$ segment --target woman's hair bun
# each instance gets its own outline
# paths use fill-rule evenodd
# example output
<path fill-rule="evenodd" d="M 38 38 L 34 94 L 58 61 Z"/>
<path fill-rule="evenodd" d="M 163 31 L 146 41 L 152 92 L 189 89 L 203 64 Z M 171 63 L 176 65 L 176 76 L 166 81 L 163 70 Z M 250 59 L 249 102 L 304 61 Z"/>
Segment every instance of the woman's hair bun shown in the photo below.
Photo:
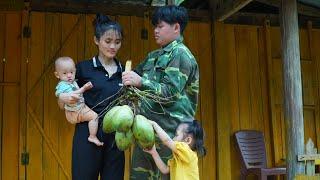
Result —
<path fill-rule="evenodd" d="M 95 20 L 93 21 L 93 25 L 96 26 L 100 24 L 107 24 L 113 21 L 108 17 L 109 16 L 104 15 L 101 13 L 97 13 L 96 16 Z"/>

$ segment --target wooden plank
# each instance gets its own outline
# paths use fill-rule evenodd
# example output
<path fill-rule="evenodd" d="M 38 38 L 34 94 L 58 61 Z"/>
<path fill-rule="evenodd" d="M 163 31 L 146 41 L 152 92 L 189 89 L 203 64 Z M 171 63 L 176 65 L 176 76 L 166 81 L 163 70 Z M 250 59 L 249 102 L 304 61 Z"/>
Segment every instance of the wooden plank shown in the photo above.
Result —
<path fill-rule="evenodd" d="M 273 126 L 276 128 L 273 132 L 274 142 L 274 147 L 275 161 L 275 165 L 279 165 L 284 163 L 286 159 L 286 146 L 285 139 L 286 135 L 284 117 L 283 108 L 283 104 L 276 104 L 275 106 L 276 114 L 275 112 L 276 116 L 275 121 L 271 122 L 276 125 Z"/>
<path fill-rule="evenodd" d="M 54 96 L 54 91 L 55 87 L 52 87 L 52 80 L 55 80 L 57 83 L 57 79 L 53 79 L 54 66 L 50 66 L 50 73 L 44 76 L 43 85 L 43 123 L 42 127 L 45 134 L 51 140 L 52 144 L 48 145 L 45 138 L 43 134 L 41 134 L 44 140 L 43 149 L 43 163 L 44 179 L 48 179 L 51 180 L 55 179 L 59 179 L 59 174 L 63 174 L 59 172 L 59 166 L 54 156 L 51 151 L 53 147 L 53 149 L 58 150 L 59 144 L 59 132 L 60 124 L 63 118 L 58 118 L 54 119 L 58 114 L 58 108 L 56 103 L 56 99 L 50 98 L 50 97 Z M 41 24 L 46 31 L 42 35 L 42 41 L 46 42 L 44 49 L 45 52 L 43 61 L 44 67 L 49 67 L 55 52 L 61 44 L 61 36 L 62 30 L 61 23 L 62 19 L 61 15 L 57 14 L 47 13 L 49 14 L 41 13 L 45 16 L 41 20 Z M 32 121 L 35 125 L 39 122 L 34 120 L 38 117 L 32 117 Z M 29 108 L 29 114 L 35 116 L 32 112 L 32 108 Z M 70 29 L 63 29 L 64 33 Z M 55 102 L 56 106 L 52 106 Z M 64 145 L 67 146 L 67 144 Z"/>
<path fill-rule="evenodd" d="M 196 22 L 190 21 L 189 20 L 188 26 L 187 24 L 186 28 L 183 33 L 184 41 L 185 44 L 189 49 L 197 60 L 199 60 L 198 57 L 198 49 L 199 45 L 198 36 L 198 26 Z M 201 103 L 199 102 L 197 110 L 195 116 L 196 119 L 201 119 Z M 199 101 L 201 98 L 201 93 L 199 93 Z"/>
<path fill-rule="evenodd" d="M 304 15 L 314 17 L 320 17 L 320 13 L 318 9 L 313 7 L 301 4 L 298 4 L 298 13 Z M 280 5 L 280 0 L 255 0 L 257 1 L 271 6 L 278 7 L 279 9 Z"/>
<path fill-rule="evenodd" d="M 27 92 L 27 62 L 30 54 L 30 38 L 22 37 L 21 42 L 21 49 L 20 70 L 20 88 L 19 86 L 20 94 L 20 136 L 19 140 L 20 150 L 19 154 L 25 153 L 27 150 L 26 139 L 27 141 L 27 123 L 27 112 L 26 108 Z M 30 16 L 28 11 L 24 11 L 21 13 L 22 17 L 22 21 L 21 32 L 23 32 L 23 28 L 29 26 L 28 21 Z M 19 179 L 26 179 L 26 167 L 20 164 L 19 165 Z"/>
<path fill-rule="evenodd" d="M 0 79 L 2 83 L 4 80 L 3 74 L 4 70 L 4 64 L 2 60 L 4 59 L 6 55 L 5 52 L 6 34 L 6 25 L 5 27 L 6 21 L 6 15 L 5 13 L 1 13 L 0 16 L 0 24 L 2 24 L 4 25 L 0 27 L 0 62 L 1 60 L 0 67 Z M 3 99 L 4 95 L 3 92 L 3 87 L 0 87 L 0 114 L 2 115 L 3 113 Z M 1 117 L 0 120 L 0 134 L 1 136 L 0 141 L 0 145 L 1 151 L 3 146 L 2 137 L 3 121 L 4 121 L 3 117 Z M 2 153 L 0 153 L 0 176 L 2 179 L 2 169 L 3 165 L 2 157 Z"/>
<path fill-rule="evenodd" d="M 306 29 L 299 29 L 299 38 L 300 48 L 301 60 L 307 61 L 311 61 L 310 47 L 308 46 L 310 45 L 308 35 L 308 30 Z"/>
<path fill-rule="evenodd" d="M 283 104 L 283 76 L 282 71 L 283 67 L 282 63 L 282 59 L 274 58 L 272 60 L 272 66 L 274 77 L 274 79 L 272 79 L 273 83 L 274 95 L 274 101 L 276 105 L 280 105 Z"/>
<path fill-rule="evenodd" d="M 252 128 L 250 129 L 254 129 L 259 130 L 263 132 L 263 114 L 262 103 L 263 105 L 262 99 L 263 95 L 261 93 L 261 74 L 260 76 L 261 69 L 259 61 L 259 57 L 258 50 L 259 50 L 258 43 L 258 31 L 257 27 L 251 26 L 250 25 L 247 29 L 248 33 L 248 44 L 247 42 L 248 50 L 248 54 L 249 56 L 247 58 L 249 62 L 247 63 L 249 64 L 251 69 L 250 74 L 250 93 L 251 99 L 250 97 L 251 104 L 251 116 Z"/>
<path fill-rule="evenodd" d="M 184 40 L 184 42 L 186 45 L 188 47 L 195 57 L 196 59 L 198 56 L 199 52 L 198 48 L 199 40 L 197 36 L 198 32 L 198 30 L 197 23 L 193 21 L 189 21 L 189 22 L 183 34 Z"/>
<path fill-rule="evenodd" d="M 293 179 L 296 180 L 319 180 L 320 176 L 319 175 L 313 176 L 302 175 L 298 175 Z"/>
<path fill-rule="evenodd" d="M 130 16 L 117 16 L 116 19 L 118 23 L 122 26 L 123 32 L 123 37 L 120 50 L 119 51 L 117 57 L 124 62 L 132 58 L 131 55 L 131 30 L 130 25 L 131 27 L 130 20 Z"/>
<path fill-rule="evenodd" d="M 316 137 L 317 134 L 316 133 L 315 116 L 315 110 L 314 106 L 311 106 L 311 108 L 304 108 L 304 133 L 305 131 L 304 138 L 305 142 L 307 142 L 309 138 L 310 139 L 314 142 L 316 142 L 317 138 Z"/>
<path fill-rule="evenodd" d="M 131 21 L 130 25 L 131 31 L 130 37 L 131 35 L 131 59 L 133 63 L 133 67 L 137 67 L 136 66 L 141 60 L 145 58 L 146 55 L 144 54 L 143 45 L 143 41 L 141 38 L 141 31 L 144 24 L 143 18 L 132 16 L 130 17 Z"/>
<path fill-rule="evenodd" d="M 272 150 L 270 149 L 269 154 L 267 149 L 267 152 L 271 158 L 272 165 L 274 165 L 279 161 L 276 161 L 281 158 L 276 159 L 275 157 L 278 153 L 277 148 L 281 145 L 276 142 L 278 136 L 274 133 L 279 131 L 276 127 L 277 118 L 275 102 L 275 90 L 276 90 L 274 86 L 275 85 L 274 81 L 275 77 L 273 72 L 275 72 L 274 67 L 273 69 L 272 48 L 272 43 L 271 36 L 272 38 L 271 32 L 270 23 L 269 21 L 265 21 L 264 26 L 265 44 L 266 50 L 266 59 L 268 88 L 267 90 L 269 94 L 268 98 L 270 110 L 271 122 L 270 138 L 272 139 L 272 142 L 270 142 L 270 146 L 273 146 Z M 266 140 L 267 144 L 269 143 Z M 268 157 L 269 161 L 271 160 Z"/>
<path fill-rule="evenodd" d="M 282 55 L 281 48 L 281 37 L 280 28 L 278 27 L 270 27 L 270 32 L 271 38 L 270 36 L 271 44 L 271 52 L 272 58 L 278 58 L 280 59 Z"/>
<path fill-rule="evenodd" d="M 94 56 L 97 55 L 98 51 L 98 50 L 94 42 L 94 25 L 93 27 L 92 23 L 95 18 L 95 15 L 89 14 L 90 15 L 86 15 L 85 20 L 85 39 L 85 59 L 90 59 Z M 78 60 L 83 60 L 81 59 L 80 59 Z"/>
<path fill-rule="evenodd" d="M 227 34 L 222 35 L 224 36 L 219 36 L 219 40 L 220 38 L 224 42 L 223 38 L 226 36 L 230 36 L 230 38 L 226 44 L 224 45 L 227 47 L 232 47 L 229 49 L 227 49 L 227 54 L 231 55 L 230 56 L 225 58 L 229 58 L 228 64 L 225 65 L 230 67 L 230 69 L 228 73 L 230 76 L 228 80 L 229 92 L 228 91 L 230 98 L 230 106 L 227 108 L 230 109 L 230 129 L 229 136 L 232 137 L 237 130 L 241 129 L 240 127 L 240 123 L 239 92 L 239 84 L 237 76 L 238 76 L 238 66 L 238 61 L 236 57 L 236 44 L 235 39 L 236 41 L 235 35 L 236 37 L 235 30 L 236 25 L 224 25 L 227 30 Z M 229 140 L 232 145 L 230 147 L 231 162 L 235 162 L 231 164 L 231 169 L 233 173 L 231 175 L 231 179 L 238 179 L 240 175 L 240 171 L 235 170 L 240 168 L 240 161 L 238 152 L 236 148 L 236 146 L 234 146 L 235 141 L 234 137 Z M 218 76 L 219 74 L 215 75 Z"/>
<path fill-rule="evenodd" d="M 314 86 L 314 82 L 316 81 L 314 74 L 314 71 L 313 62 L 308 60 L 307 61 L 303 60 L 301 62 L 302 73 L 302 77 L 303 99 L 303 105 L 306 106 L 314 106 L 316 102 L 315 95 L 316 94 L 314 94 L 316 90 Z"/>
<path fill-rule="evenodd" d="M 202 41 L 198 43 L 198 48 L 200 52 L 197 60 L 199 65 L 200 71 L 200 89 L 201 117 L 201 121 L 205 131 L 206 137 L 215 137 L 216 131 L 215 107 L 214 100 L 214 63 L 212 54 L 213 38 L 211 35 L 212 28 L 210 23 L 198 23 L 198 39 L 202 39 Z M 216 180 L 216 154 L 215 150 L 216 144 L 216 138 L 205 138 L 205 146 L 207 150 L 207 154 L 202 160 L 202 175 L 200 179 L 207 180 Z"/>
<path fill-rule="evenodd" d="M 320 154 L 312 154 L 306 155 L 308 154 L 304 155 L 298 155 L 298 161 L 304 161 L 319 160 L 320 158 Z"/>
<path fill-rule="evenodd" d="M 77 30 L 75 33 L 77 34 L 77 41 L 76 39 L 77 47 L 77 55 L 78 56 L 74 57 L 74 61 L 77 62 L 80 60 L 86 59 L 85 58 L 85 51 L 86 47 L 85 40 L 87 39 L 83 38 L 87 35 L 85 34 L 86 26 L 86 15 L 84 14 L 78 14 L 78 16 L 81 16 L 81 20 L 78 25 Z"/>
<path fill-rule="evenodd" d="M 19 113 L 16 112 L 19 110 L 19 90 L 17 86 L 9 86 L 4 88 L 4 95 L 3 104 L 6 106 L 3 106 L 3 113 L 2 136 L 2 144 L 3 142 L 2 151 L 2 179 L 18 179 L 19 177 L 19 144 L 19 131 L 20 133 L 19 124 Z M 4 81 L 12 82 L 16 82 L 20 81 L 20 69 L 21 47 L 21 43 L 19 38 L 17 38 L 21 33 L 21 13 L 7 13 L 6 16 L 6 25 L 5 23 L 6 33 L 5 48 L 6 60 L 4 70 Z"/>
<path fill-rule="evenodd" d="M 250 73 L 251 69 L 250 65 L 248 61 L 248 57 L 251 56 L 248 53 L 248 45 L 247 47 L 249 33 L 244 26 L 237 26 L 236 25 L 235 30 L 236 55 L 237 63 L 236 61 L 237 69 L 236 73 L 237 71 L 238 78 L 237 78 L 239 85 L 238 89 L 239 103 L 238 107 L 239 109 L 240 125 L 240 129 L 251 129 L 252 127 L 252 120 L 251 115 L 252 111 L 251 107 L 251 102 L 250 77 Z"/>
<path fill-rule="evenodd" d="M 231 3 L 227 3 L 223 4 L 222 5 L 220 9 L 217 9 L 217 13 L 213 16 L 217 17 L 216 19 L 221 22 L 222 21 L 223 21 L 234 14 L 235 13 L 242 9 L 244 7 L 251 2 L 253 1 L 251 0 L 236 0 L 232 1 L 226 1 Z"/>
<path fill-rule="evenodd" d="M 230 150 L 231 143 L 230 145 L 231 108 L 230 110 L 231 105 L 230 88 L 230 84 L 234 82 L 235 74 L 232 73 L 232 59 L 235 59 L 235 52 L 233 27 L 227 27 L 220 23 L 215 23 L 214 32 L 216 37 L 226 37 L 224 38 L 219 38 L 215 39 L 215 43 L 216 51 L 215 58 L 216 62 L 215 67 L 216 77 L 215 75 L 216 87 L 216 96 L 217 118 L 217 159 L 217 179 L 231 180 L 231 175 L 230 171 L 231 167 Z"/>
<path fill-rule="evenodd" d="M 258 58 L 258 42 L 257 38 L 258 36 L 256 27 L 252 26 L 240 26 L 236 25 L 238 26 L 234 26 L 235 30 L 235 35 L 236 57 L 233 61 L 235 68 L 236 79 L 231 88 L 233 92 L 232 99 L 232 104 L 233 108 L 237 108 L 236 113 L 233 113 L 231 125 L 232 129 L 231 138 L 235 132 L 244 129 L 252 129 L 261 130 L 263 126 L 261 125 L 263 120 L 262 117 L 260 93 L 261 89 L 260 80 L 260 70 Z M 231 146 L 232 168 L 232 179 L 240 179 L 240 171 L 239 171 L 241 164 L 239 158 L 239 153 L 235 146 Z M 234 144 L 236 143 L 233 137 L 231 142 Z M 250 177 L 247 178 L 251 179 Z"/>
<path fill-rule="evenodd" d="M 34 86 L 41 74 L 44 69 L 43 64 L 45 57 L 45 45 L 50 43 L 44 41 L 45 37 L 44 34 L 45 32 L 50 33 L 48 29 L 45 29 L 44 22 L 45 17 L 46 16 L 42 13 L 31 12 L 30 26 L 32 30 L 32 35 L 30 41 L 30 57 L 29 61 L 27 65 L 27 91 L 30 92 L 31 87 Z M 28 114 L 27 119 L 27 151 L 29 154 L 31 160 L 26 168 L 27 174 L 27 179 L 38 179 L 39 177 L 43 177 L 43 140 L 41 135 L 32 121 Z M 43 120 L 43 84 L 41 80 L 36 89 L 27 97 L 27 101 L 37 113 L 37 117 L 39 117 L 42 126 Z"/>
<path fill-rule="evenodd" d="M 270 121 L 272 116 L 270 115 L 271 109 L 270 98 L 268 94 L 269 92 L 268 79 L 269 81 L 268 72 L 268 58 L 270 54 L 270 48 L 268 43 L 270 43 L 270 37 L 267 37 L 266 33 L 267 29 L 267 22 L 265 22 L 265 26 L 263 27 L 259 27 L 258 30 L 258 52 L 259 58 L 258 63 L 259 61 L 260 70 L 261 82 L 260 80 L 262 103 L 262 111 L 263 127 L 262 131 L 264 132 L 266 150 L 267 158 L 267 164 L 271 166 L 274 166 L 273 162 L 272 147 L 272 140 L 270 126 L 271 121 Z"/>
<path fill-rule="evenodd" d="M 148 32 L 149 32 L 148 35 L 149 39 L 148 37 L 149 41 L 149 47 L 150 51 L 152 51 L 158 49 L 159 47 L 156 43 L 154 36 L 154 30 L 155 26 L 153 25 L 151 21 L 149 21 Z M 151 16 L 150 19 L 152 18 Z"/>
<path fill-rule="evenodd" d="M 320 36 L 315 36 L 316 32 L 316 31 L 313 30 L 312 22 L 310 20 L 308 23 L 308 37 L 310 50 L 310 54 L 312 62 L 312 66 L 313 70 L 312 69 L 314 81 L 312 86 L 314 89 L 314 98 L 316 99 L 320 98 L 320 87 L 319 89 L 320 75 L 319 69 L 320 67 L 319 57 L 319 52 L 317 49 L 318 43 L 316 43 L 318 38 L 320 41 Z M 320 146 L 320 136 L 319 132 L 320 128 L 320 105 L 319 100 L 315 101 L 315 114 L 314 112 L 315 120 L 315 126 L 316 138 L 314 141 L 319 150 Z"/>
<path fill-rule="evenodd" d="M 59 144 L 59 126 L 56 124 L 60 124 L 61 118 L 57 118 L 54 114 L 58 108 L 57 106 L 51 107 L 51 104 L 56 103 L 56 99 L 52 100 L 50 104 L 50 97 L 55 95 L 52 91 L 55 88 L 50 86 L 52 80 L 54 68 L 51 65 L 49 72 L 44 76 L 43 85 L 43 123 L 42 127 L 45 134 L 45 136 L 42 132 L 37 125 L 37 130 L 41 133 L 44 143 L 42 147 L 43 151 L 43 173 L 44 179 L 48 179 L 52 180 L 55 179 L 59 179 L 59 175 L 62 174 L 59 170 L 59 166 L 55 157 L 52 153 L 52 150 L 58 150 Z M 55 53 L 61 44 L 61 24 L 62 18 L 60 14 L 42 13 L 41 24 L 42 28 L 47 29 L 51 35 L 47 37 L 47 34 L 41 34 L 41 40 L 46 42 L 43 51 L 45 52 L 44 57 L 44 68 L 50 66 L 50 62 L 54 61 L 53 57 Z M 32 117 L 32 121 L 36 125 L 39 123 L 36 117 Z M 32 108 L 29 108 L 29 112 L 31 116 L 32 116 Z M 52 144 L 48 144 L 47 139 L 50 139 Z M 69 29 L 64 29 L 64 33 L 68 32 Z"/>
<path fill-rule="evenodd" d="M 53 146 L 52 140 L 48 137 L 46 133 L 42 127 L 42 126 L 39 121 L 39 117 L 38 119 L 37 116 L 34 111 L 28 103 L 27 107 L 28 109 L 28 113 L 29 113 L 31 117 L 30 117 L 37 129 L 40 133 L 44 139 L 45 143 L 49 146 L 49 148 L 52 152 L 54 156 L 61 168 L 67 180 L 69 180 L 71 179 L 69 174 L 65 169 L 61 159 Z M 60 173 L 55 172 L 58 174 Z"/>
<path fill-rule="evenodd" d="M 292 179 L 298 174 L 304 172 L 304 167 L 302 162 L 296 162 L 296 155 L 304 153 L 304 146 L 303 111 L 302 113 L 303 104 L 302 100 L 301 73 L 300 61 L 299 42 L 298 15 L 297 10 L 297 2 L 290 0 L 282 0 L 281 5 L 281 13 L 280 17 L 281 21 L 281 26 L 280 26 L 282 38 L 283 65 L 284 83 L 284 113 L 286 128 L 287 156 L 287 178 Z"/>
<path fill-rule="evenodd" d="M 74 131 L 75 126 L 67 122 L 65 116 L 64 111 L 60 111 L 56 103 L 54 95 L 55 88 L 57 81 L 52 75 L 50 81 L 51 96 L 49 100 L 50 105 L 49 107 L 55 108 L 58 115 L 52 116 L 55 114 L 51 114 L 52 120 L 53 124 L 55 121 L 55 127 L 57 127 L 58 132 L 57 136 L 58 144 L 58 152 L 64 166 L 64 170 L 60 165 L 59 170 L 64 172 L 65 171 L 71 175 L 71 162 L 72 146 L 72 142 Z M 78 37 L 77 35 L 82 24 L 78 24 L 76 23 L 80 17 L 80 22 L 84 22 L 84 15 L 79 15 L 61 14 L 61 28 L 60 32 L 62 32 L 61 36 L 62 40 L 67 39 L 64 44 L 62 44 L 63 47 L 61 51 L 61 55 L 65 55 L 69 56 L 73 58 L 77 56 L 77 41 Z M 59 179 L 68 179 L 64 173 L 60 173 Z"/>
<path fill-rule="evenodd" d="M 143 53 L 144 55 L 142 56 L 145 56 L 151 51 L 150 46 L 149 40 L 150 36 L 153 31 L 151 32 L 149 32 L 150 15 L 150 13 L 148 12 L 144 12 L 143 23 L 143 31 L 147 31 L 147 38 L 142 38 L 143 44 Z"/>
<path fill-rule="evenodd" d="M 54 96 L 54 91 L 55 87 L 52 87 L 52 80 L 58 81 L 53 78 L 54 67 L 53 62 L 56 57 L 62 55 L 60 51 L 57 55 L 56 53 L 61 45 L 63 48 L 62 41 L 62 33 L 66 33 L 70 31 L 69 29 L 62 29 L 62 15 L 57 13 L 43 13 L 45 18 L 42 24 L 47 31 L 43 34 L 42 40 L 46 42 L 44 49 L 45 52 L 44 57 L 44 71 L 51 72 L 44 75 L 43 80 L 43 123 L 42 127 L 45 134 L 41 133 L 38 126 L 37 127 L 41 134 L 44 140 L 43 149 L 43 163 L 44 179 L 60 179 L 63 174 L 60 171 L 59 165 L 52 151 L 53 150 L 59 151 L 59 135 L 62 118 L 53 119 L 59 115 L 57 105 L 53 106 L 54 103 L 56 103 L 56 99 L 50 98 L 50 97 Z M 38 124 L 34 116 L 32 122 L 36 125 Z M 32 116 L 32 108 L 29 108 L 29 112 Z M 48 144 L 48 137 L 51 141 L 51 144 Z M 69 146 L 66 143 L 65 146 Z"/>

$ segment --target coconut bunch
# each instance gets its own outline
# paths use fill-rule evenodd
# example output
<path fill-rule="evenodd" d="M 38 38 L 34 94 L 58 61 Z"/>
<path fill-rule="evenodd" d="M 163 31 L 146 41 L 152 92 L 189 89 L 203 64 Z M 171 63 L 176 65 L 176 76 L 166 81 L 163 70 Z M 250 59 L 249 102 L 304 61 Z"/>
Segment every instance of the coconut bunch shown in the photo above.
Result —
<path fill-rule="evenodd" d="M 131 146 L 134 141 L 142 148 L 150 148 L 153 146 L 155 139 L 154 131 L 152 125 L 149 123 L 147 118 L 139 114 L 140 109 L 138 107 L 139 102 L 144 102 L 148 104 L 151 102 L 159 104 L 162 109 L 162 104 L 173 103 L 172 97 L 167 98 L 156 95 L 151 92 L 147 90 L 141 90 L 135 87 L 131 86 L 124 86 L 113 96 L 117 96 L 99 115 L 99 117 L 104 115 L 103 124 L 103 131 L 107 133 L 116 132 L 115 138 L 117 146 L 121 150 L 125 150 Z M 131 71 L 131 61 L 127 61 L 125 71 Z M 163 109 L 159 112 L 155 112 L 150 109 L 147 109 L 152 112 L 160 114 L 164 113 Z M 114 97 L 109 97 L 107 100 Z"/>
<path fill-rule="evenodd" d="M 97 104 L 95 107 L 107 100 L 109 100 L 112 98 L 116 97 L 101 113 L 100 111 L 99 117 L 102 116 L 112 108 L 117 106 L 126 105 L 130 106 L 133 110 L 136 115 L 139 110 L 138 107 L 138 103 L 144 102 L 145 103 L 149 105 L 151 101 L 152 102 L 160 105 L 161 108 L 159 112 L 156 112 L 151 109 L 147 106 L 144 108 L 147 108 L 150 112 L 158 114 L 163 114 L 164 112 L 162 105 L 175 102 L 174 101 L 174 96 L 170 97 L 164 97 L 154 94 L 152 91 L 148 90 L 140 90 L 140 89 L 133 86 L 123 86 L 117 93 Z M 130 71 L 131 69 L 131 61 L 126 61 L 125 71 Z"/>
<path fill-rule="evenodd" d="M 148 121 L 148 119 L 141 115 L 134 115 L 134 111 L 132 111 L 131 107 L 127 105 L 123 105 L 121 106 L 115 106 L 108 111 L 105 115 L 103 120 L 103 124 L 102 128 L 105 133 L 110 133 L 115 132 L 115 138 L 116 144 L 119 149 L 123 151 L 131 147 L 132 143 L 136 142 L 141 148 L 146 149 L 151 148 L 154 144 L 155 140 L 155 136 L 154 131 L 152 125 Z"/>

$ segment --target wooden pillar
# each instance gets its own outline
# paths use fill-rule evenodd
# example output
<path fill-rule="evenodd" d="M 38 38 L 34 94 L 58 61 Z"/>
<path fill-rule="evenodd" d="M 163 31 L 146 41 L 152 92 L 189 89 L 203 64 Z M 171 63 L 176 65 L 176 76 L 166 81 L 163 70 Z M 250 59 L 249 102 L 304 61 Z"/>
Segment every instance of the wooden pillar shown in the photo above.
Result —
<path fill-rule="evenodd" d="M 304 134 L 303 111 L 302 88 L 300 59 L 299 38 L 298 16 L 297 11 L 297 4 L 296 0 L 281 0 L 281 12 L 280 14 L 282 42 L 282 48 L 284 87 L 284 103 L 285 107 L 284 112 L 286 128 L 286 149 L 287 171 L 287 179 L 294 179 L 295 175 L 304 173 L 304 168 L 303 163 L 297 161 L 297 154 L 304 154 Z"/>

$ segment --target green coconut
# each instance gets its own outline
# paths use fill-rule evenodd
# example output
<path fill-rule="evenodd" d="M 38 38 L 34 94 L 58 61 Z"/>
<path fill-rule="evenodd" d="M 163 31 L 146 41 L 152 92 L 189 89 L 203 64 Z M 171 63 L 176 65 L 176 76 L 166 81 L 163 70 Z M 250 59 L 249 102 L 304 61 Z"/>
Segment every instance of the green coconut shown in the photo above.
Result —
<path fill-rule="evenodd" d="M 103 121 L 103 125 L 102 128 L 105 133 L 110 133 L 116 131 L 117 125 L 116 127 L 117 123 L 116 125 L 114 121 L 114 116 L 117 111 L 122 107 L 120 106 L 116 106 L 112 108 L 105 114 Z"/>
<path fill-rule="evenodd" d="M 141 115 L 136 115 L 134 121 L 132 129 L 133 131 L 134 137 L 142 144 L 139 144 L 143 146 L 147 145 L 154 144 L 155 138 L 154 130 L 152 126 L 148 121 L 148 119 Z"/>
<path fill-rule="evenodd" d="M 134 116 L 133 112 L 129 106 L 128 105 L 124 105 L 115 113 L 114 118 L 114 120 L 118 122 L 118 124 L 116 130 L 122 132 L 127 132 L 131 127 L 133 123 Z"/>
<path fill-rule="evenodd" d="M 133 134 L 131 130 L 130 130 L 126 132 L 119 132 L 117 131 L 115 135 L 115 138 L 116 144 L 118 148 L 118 149 L 123 151 L 129 148 L 131 145 L 133 141 Z"/>

